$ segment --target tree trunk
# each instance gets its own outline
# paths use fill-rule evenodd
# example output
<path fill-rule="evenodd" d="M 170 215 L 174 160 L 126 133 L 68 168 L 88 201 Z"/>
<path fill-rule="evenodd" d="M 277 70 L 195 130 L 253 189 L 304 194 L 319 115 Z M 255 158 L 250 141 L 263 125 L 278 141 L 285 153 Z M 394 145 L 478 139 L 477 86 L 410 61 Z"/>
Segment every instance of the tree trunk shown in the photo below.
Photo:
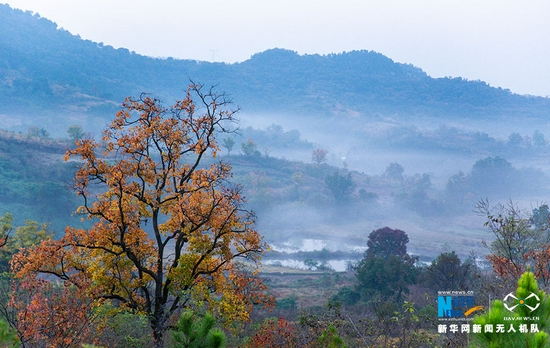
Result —
<path fill-rule="evenodd" d="M 165 325 L 167 321 L 166 318 L 165 319 L 163 315 L 154 315 L 151 321 L 151 327 L 153 332 L 154 346 L 156 348 L 163 348 L 164 346 L 164 337 L 167 330 L 167 326 Z"/>
<path fill-rule="evenodd" d="M 164 348 L 164 335 L 166 330 L 160 327 L 153 327 L 153 331 L 154 345 L 155 348 Z"/>

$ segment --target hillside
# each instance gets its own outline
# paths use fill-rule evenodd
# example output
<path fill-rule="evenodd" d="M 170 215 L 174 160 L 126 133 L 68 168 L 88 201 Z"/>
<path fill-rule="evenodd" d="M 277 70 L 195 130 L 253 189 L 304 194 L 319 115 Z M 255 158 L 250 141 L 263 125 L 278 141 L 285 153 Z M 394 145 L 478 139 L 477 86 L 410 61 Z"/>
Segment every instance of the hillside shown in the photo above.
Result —
<path fill-rule="evenodd" d="M 487 118 L 492 119 L 515 117 L 543 118 L 547 115 L 550 99 L 516 95 L 507 90 L 492 87 L 481 81 L 469 81 L 459 78 L 431 78 L 419 68 L 410 65 L 397 63 L 382 54 L 370 51 L 358 51 L 327 55 L 301 55 L 284 49 L 274 49 L 253 55 L 249 60 L 236 64 L 213 63 L 185 60 L 151 58 L 101 43 L 84 40 L 60 28 L 56 24 L 38 15 L 12 9 L 7 5 L 0 5 L 0 97 L 3 101 L 0 108 L 4 121 L 3 128 L 25 130 L 30 125 L 39 125 L 55 132 L 68 125 L 77 123 L 88 129 L 96 131 L 127 96 L 148 92 L 170 101 L 181 96 L 190 79 L 208 85 L 216 85 L 218 91 L 226 91 L 245 112 L 289 113 L 293 115 L 314 115 L 329 119 L 345 116 L 359 116 L 366 120 L 381 114 L 404 119 L 410 116 L 430 116 L 442 120 Z"/>
<path fill-rule="evenodd" d="M 527 206 L 532 202 L 545 202 L 548 191 L 550 144 L 545 137 L 550 99 L 514 94 L 510 91 L 492 87 L 481 81 L 469 81 L 459 78 L 433 79 L 417 67 L 398 63 L 381 54 L 369 50 L 326 55 L 302 55 L 283 49 L 273 49 L 256 54 L 244 62 L 231 64 L 152 58 L 74 36 L 45 18 L 0 4 L 0 129 L 8 130 L 0 136 L 0 209 L 17 213 L 16 218 L 51 222 L 57 233 L 67 224 L 78 202 L 68 189 L 74 168 L 60 160 L 68 143 L 52 141 L 50 137 L 66 138 L 68 125 L 79 125 L 87 133 L 97 137 L 127 96 L 149 92 L 168 102 L 181 96 L 190 80 L 214 86 L 217 92 L 225 92 L 242 110 L 241 130 L 233 138 L 235 150 L 222 148 L 223 157 L 234 166 L 235 180 L 244 185 L 250 206 L 258 212 L 258 227 L 269 241 L 290 240 L 295 237 L 330 240 L 334 237 L 362 246 L 367 233 L 383 226 L 400 228 L 410 233 L 412 250 L 422 255 L 437 252 L 447 245 L 465 253 L 480 246 L 482 223 L 470 212 L 477 200 L 488 197 L 497 201 L 519 198 Z M 350 174 L 355 186 L 347 205 L 336 202 L 326 183 L 327 178 L 335 173 Z M 313 149 L 325 149 L 329 155 L 321 166 L 310 164 Z M 250 157 L 239 154 L 240 146 L 249 139 L 257 144 L 257 153 Z M 388 178 L 385 171 L 391 164 L 400 167 L 402 172 L 397 179 Z M 48 135 L 36 140 L 29 129 Z M 426 238 L 434 242 L 426 245 L 420 241 Z"/>
<path fill-rule="evenodd" d="M 63 230 L 67 224 L 79 224 L 79 218 L 72 215 L 79 203 L 75 195 L 70 189 L 75 170 L 75 165 L 63 162 L 62 157 L 68 146 L 66 142 L 43 139 L 0 131 L 0 211 L 2 215 L 6 212 L 13 214 L 16 224 L 22 224 L 24 220 L 32 220 L 50 223 L 52 229 L 58 232 Z"/>
<path fill-rule="evenodd" d="M 455 160 L 459 157 L 451 151 L 432 153 L 430 159 L 440 164 L 449 156 L 457 163 L 461 171 L 447 175 L 416 171 L 406 164 L 391 163 L 388 157 L 379 161 L 385 168 L 373 174 L 332 165 L 331 156 L 323 163 L 307 163 L 273 157 L 267 152 L 256 151 L 249 155 L 239 154 L 239 149 L 233 149 L 233 155 L 224 147 L 218 159 L 205 158 L 205 164 L 220 159 L 232 165 L 234 182 L 243 185 L 248 208 L 257 212 L 257 229 L 277 251 L 299 250 L 364 251 L 367 236 L 372 230 L 385 226 L 404 229 L 411 238 L 410 250 L 426 259 L 433 257 L 442 250 L 455 250 L 463 257 L 473 250 L 483 254 L 481 240 L 487 238 L 482 219 L 471 211 L 478 200 L 489 197 L 492 202 L 501 202 L 511 198 L 525 202 L 524 208 L 543 201 L 549 192 L 547 176 L 542 171 L 532 167 L 520 167 L 500 157 L 482 158 L 473 153 L 467 155 L 475 161 L 473 165 Z M 27 219 L 50 223 L 53 231 L 59 236 L 67 225 L 77 226 L 81 224 L 79 216 L 73 214 L 77 206 L 82 203 L 70 188 L 77 164 L 73 162 L 65 163 L 62 159 L 64 153 L 71 144 L 68 140 L 59 140 L 10 132 L 0 132 L 0 211 L 13 213 L 18 225 Z M 500 148 L 508 157 L 516 153 L 522 157 L 546 162 L 550 152 L 548 144 L 535 143 L 523 148 L 499 143 L 490 138 L 477 142 L 472 135 L 449 131 L 436 135 L 457 151 L 466 140 L 473 147 L 482 147 L 485 142 L 495 148 Z M 296 148 L 311 154 L 312 146 L 300 139 L 299 133 L 282 131 L 281 127 L 273 126 L 264 131 L 246 129 L 242 130 L 274 149 Z M 310 253 L 293 257 L 313 257 Z M 270 257 L 288 257 L 278 254 Z M 338 253 L 329 257 L 340 257 Z"/>
<path fill-rule="evenodd" d="M 351 245 L 364 246 L 366 234 L 380 224 L 397 223 L 407 223 L 412 237 L 432 232 L 433 226 L 428 229 L 420 228 L 417 222 L 405 222 L 413 213 L 409 208 L 407 195 L 417 185 L 412 177 L 403 183 L 382 175 L 371 176 L 355 171 L 343 171 L 326 164 L 318 165 L 280 159 L 257 154 L 251 156 L 239 155 L 228 155 L 224 153 L 222 160 L 232 164 L 235 182 L 243 185 L 248 207 L 256 212 L 258 217 L 258 228 L 268 241 L 280 247 L 284 241 L 298 247 L 304 237 L 332 243 L 331 249 L 348 250 Z M 60 235 L 66 226 L 83 226 L 79 216 L 73 214 L 81 201 L 70 188 L 77 165 L 73 162 L 66 163 L 61 159 L 70 142 L 66 141 L 46 139 L 9 132 L 0 132 L 0 210 L 3 214 L 10 211 L 19 226 L 27 219 L 48 223 L 56 235 Z M 350 175 L 353 190 L 347 195 L 344 201 L 336 201 L 326 181 L 327 177 L 335 174 L 343 176 Z M 430 255 L 428 249 L 420 248 L 416 239 L 412 247 L 423 255 Z M 427 197 L 422 201 L 415 201 L 416 205 L 432 204 Z M 399 201 L 393 198 L 394 192 L 406 195 Z M 395 209 L 402 211 L 399 217 L 388 214 Z M 476 240 L 473 236 L 464 235 L 464 240 Z M 462 239 L 450 240 L 450 244 L 461 243 Z M 340 237 L 337 242 L 333 240 L 336 233 Z M 424 188 L 433 195 L 429 185 Z M 215 160 L 209 157 L 205 163 Z"/>

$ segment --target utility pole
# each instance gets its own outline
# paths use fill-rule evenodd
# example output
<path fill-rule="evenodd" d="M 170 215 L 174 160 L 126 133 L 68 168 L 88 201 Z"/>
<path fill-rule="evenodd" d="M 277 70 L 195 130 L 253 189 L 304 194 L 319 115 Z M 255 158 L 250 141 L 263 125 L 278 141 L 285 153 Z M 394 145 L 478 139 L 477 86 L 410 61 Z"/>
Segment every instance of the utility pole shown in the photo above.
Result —
<path fill-rule="evenodd" d="M 215 58 L 216 54 L 218 51 L 217 49 L 213 49 L 209 50 L 211 54 L 211 61 L 214 62 L 215 62 Z"/>

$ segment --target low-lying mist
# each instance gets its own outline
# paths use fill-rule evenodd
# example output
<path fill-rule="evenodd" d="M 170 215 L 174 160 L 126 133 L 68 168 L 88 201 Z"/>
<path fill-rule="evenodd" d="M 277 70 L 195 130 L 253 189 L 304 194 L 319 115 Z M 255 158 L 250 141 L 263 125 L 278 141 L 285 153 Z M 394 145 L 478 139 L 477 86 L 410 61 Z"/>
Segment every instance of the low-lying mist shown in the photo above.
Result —
<path fill-rule="evenodd" d="M 474 211 L 476 203 L 483 199 L 496 203 L 511 200 L 528 210 L 547 202 L 550 146 L 543 135 L 549 126 L 524 125 L 520 128 L 517 121 L 491 128 L 488 121 L 479 122 L 479 129 L 471 119 L 464 126 L 439 124 L 434 120 L 421 120 L 422 127 L 391 118 L 378 116 L 367 119 L 356 116 L 346 116 L 336 120 L 311 117 L 293 117 L 286 115 L 244 115 L 242 129 L 251 128 L 243 133 L 241 142 L 252 137 L 259 147 L 269 149 L 257 159 L 259 165 L 254 174 L 260 173 L 264 181 L 263 188 L 246 186 L 251 207 L 259 214 L 257 228 L 275 248 L 304 250 L 304 240 L 316 240 L 328 251 L 352 252 L 366 247 L 367 236 L 374 230 L 386 226 L 406 231 L 410 238 L 409 252 L 430 259 L 442 252 L 454 250 L 463 257 L 473 252 L 483 257 L 487 252 L 481 240 L 491 240 L 491 235 L 483 227 L 485 217 L 477 215 Z M 353 187 L 346 202 L 339 201 L 327 185 L 327 177 L 335 174 L 351 177 Z M 262 168 L 261 162 L 271 158 L 286 159 L 279 166 L 286 167 L 289 159 L 303 162 L 303 167 L 292 166 L 285 174 Z M 325 149 L 327 153 L 321 164 L 313 164 L 312 153 L 314 149 Z M 276 133 L 287 140 L 278 143 Z M 291 177 L 300 176 L 301 182 L 294 182 Z M 266 133 L 250 133 L 252 128 Z M 243 173 L 240 181 L 247 184 Z M 294 141 L 287 141 L 291 133 Z"/>
<path fill-rule="evenodd" d="M 248 202 L 247 207 L 257 212 L 257 229 L 275 249 L 306 250 L 305 241 L 317 241 L 312 244 L 331 253 L 338 251 L 356 254 L 347 256 L 358 257 L 357 250 L 364 250 L 369 232 L 386 226 L 403 230 L 410 236 L 409 251 L 429 259 L 444 251 L 454 250 L 464 257 L 473 251 L 482 256 L 487 252 L 481 242 L 492 237 L 483 227 L 484 218 L 473 213 L 476 203 L 485 198 L 496 204 L 512 200 L 528 211 L 548 201 L 550 168 L 550 146 L 544 135 L 549 131 L 547 125 L 528 124 L 515 128 L 518 122 L 500 123 L 492 130 L 488 121 L 480 121 L 478 130 L 471 119 L 459 126 L 457 121 L 446 125 L 434 119 L 397 117 L 365 116 L 352 113 L 333 118 L 290 115 L 240 115 L 239 130 L 233 134 L 219 134 L 220 156 L 233 166 L 234 181 L 243 185 Z M 65 226 L 62 220 L 55 225 Z"/>

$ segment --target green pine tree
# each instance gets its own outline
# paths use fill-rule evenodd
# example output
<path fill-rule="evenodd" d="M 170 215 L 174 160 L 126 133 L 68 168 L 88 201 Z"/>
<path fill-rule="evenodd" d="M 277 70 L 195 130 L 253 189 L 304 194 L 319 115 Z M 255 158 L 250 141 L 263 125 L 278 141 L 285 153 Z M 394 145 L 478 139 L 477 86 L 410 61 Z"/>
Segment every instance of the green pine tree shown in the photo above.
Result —
<path fill-rule="evenodd" d="M 505 307 L 504 302 L 500 300 L 495 300 L 492 304 L 490 309 L 484 314 L 475 317 L 473 323 L 481 326 L 481 333 L 472 334 L 472 342 L 471 347 L 481 347 L 498 348 L 502 347 L 513 348 L 541 348 L 550 346 L 547 333 L 550 328 L 550 301 L 547 295 L 543 290 L 539 290 L 536 280 L 532 272 L 525 272 L 518 281 L 518 287 L 515 294 L 517 299 L 507 301 L 508 307 L 517 305 L 511 312 Z M 504 332 L 497 332 L 496 328 L 498 324 L 504 324 Z M 485 325 L 493 325 L 493 332 L 488 332 L 484 331 Z M 520 325 L 524 325 L 528 332 L 521 332 Z M 535 326 L 539 332 L 534 332 Z M 506 316 L 510 320 L 503 320 Z"/>
<path fill-rule="evenodd" d="M 318 339 L 318 342 L 321 346 L 329 348 L 347 348 L 342 339 L 340 338 L 336 329 L 331 323 L 328 328 L 324 330 L 321 335 Z"/>
<path fill-rule="evenodd" d="M 184 312 L 181 316 L 176 325 L 175 329 L 172 330 L 173 340 L 177 343 L 176 347 L 191 348 L 221 348 L 225 346 L 226 337 L 224 333 L 219 329 L 214 328 L 215 324 L 215 320 L 212 315 L 208 314 L 198 320 L 196 315 L 192 312 Z"/>

